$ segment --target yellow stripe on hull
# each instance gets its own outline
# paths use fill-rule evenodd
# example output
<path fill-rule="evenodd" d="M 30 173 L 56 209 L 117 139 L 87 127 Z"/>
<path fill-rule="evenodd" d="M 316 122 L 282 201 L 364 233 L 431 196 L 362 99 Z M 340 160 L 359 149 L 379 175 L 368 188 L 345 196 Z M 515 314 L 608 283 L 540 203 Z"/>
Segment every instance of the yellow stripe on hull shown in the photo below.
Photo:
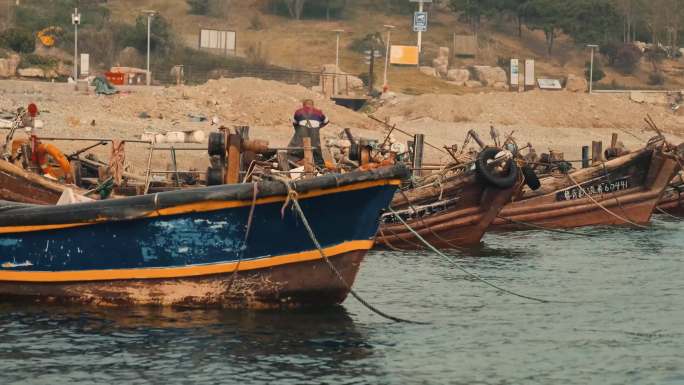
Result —
<path fill-rule="evenodd" d="M 180 267 L 158 268 L 124 269 L 47 272 L 15 271 L 0 271 L 0 282 L 54 283 L 66 282 L 101 281 L 136 279 L 169 279 L 231 273 L 235 271 L 238 261 L 234 262 Z M 322 259 L 318 250 L 310 250 L 297 253 L 250 260 L 244 260 L 240 263 L 238 271 L 245 271 L 263 269 L 283 265 L 317 260 Z M 329 257 L 355 251 L 370 250 L 374 242 L 370 240 L 356 240 L 329 247 L 324 248 L 325 255 Z"/>
<path fill-rule="evenodd" d="M 233 200 L 229 201 L 207 201 L 185 204 L 151 211 L 146 214 L 134 219 L 150 218 L 191 213 L 207 212 L 240 207 L 251 206 L 251 200 L 242 201 L 240 200 Z M 325 189 L 319 189 L 300 194 L 298 199 L 304 199 L 344 192 L 360 190 L 381 186 L 390 185 L 400 185 L 400 180 L 396 179 L 387 179 L 385 180 L 362 182 L 340 187 Z M 12 226 L 0 227 L 0 234 L 17 233 L 61 229 L 92 225 L 109 221 L 109 218 L 100 218 L 94 221 L 79 223 L 55 224 L 23 226 Z M 257 199 L 256 204 L 259 205 L 281 202 L 285 202 L 287 196 L 274 196 L 270 197 Z"/>

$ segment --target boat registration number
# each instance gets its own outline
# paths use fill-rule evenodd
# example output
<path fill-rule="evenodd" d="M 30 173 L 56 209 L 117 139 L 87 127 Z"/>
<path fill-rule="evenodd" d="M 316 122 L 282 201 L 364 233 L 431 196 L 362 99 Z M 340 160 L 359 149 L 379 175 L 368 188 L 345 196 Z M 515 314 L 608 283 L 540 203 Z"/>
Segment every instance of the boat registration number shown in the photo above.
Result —
<path fill-rule="evenodd" d="M 615 192 L 628 189 L 630 186 L 628 177 L 626 177 L 609 182 L 607 181 L 582 185 L 584 191 L 578 187 L 574 187 L 561 191 L 556 194 L 556 201 L 566 201 L 570 200 L 581 199 L 585 197 L 585 192 L 592 196 L 603 195 L 601 194 Z"/>

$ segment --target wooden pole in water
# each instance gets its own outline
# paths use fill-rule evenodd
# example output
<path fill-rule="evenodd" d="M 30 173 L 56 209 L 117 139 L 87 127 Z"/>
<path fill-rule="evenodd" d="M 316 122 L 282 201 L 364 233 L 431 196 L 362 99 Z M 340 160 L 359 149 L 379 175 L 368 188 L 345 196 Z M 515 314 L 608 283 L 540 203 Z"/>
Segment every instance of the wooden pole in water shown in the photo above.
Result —
<path fill-rule="evenodd" d="M 582 146 L 582 168 L 588 168 L 589 166 L 589 146 Z"/>
<path fill-rule="evenodd" d="M 618 138 L 618 134 L 616 133 L 612 133 L 611 142 L 611 148 L 616 148 L 617 146 Z"/>

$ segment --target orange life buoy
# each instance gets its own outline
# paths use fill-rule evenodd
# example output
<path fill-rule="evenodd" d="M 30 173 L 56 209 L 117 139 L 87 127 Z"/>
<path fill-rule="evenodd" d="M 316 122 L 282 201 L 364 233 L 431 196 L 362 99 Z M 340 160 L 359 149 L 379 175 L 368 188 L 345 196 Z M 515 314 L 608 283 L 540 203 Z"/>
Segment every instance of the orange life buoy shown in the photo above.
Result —
<path fill-rule="evenodd" d="M 48 174 L 56 178 L 64 176 L 67 181 L 71 181 L 72 176 L 72 172 L 70 163 L 66 156 L 55 146 L 51 144 L 40 143 L 35 150 L 38 163 L 43 174 Z M 56 162 L 63 171 L 63 176 L 54 171 L 49 164 L 48 155 Z"/>

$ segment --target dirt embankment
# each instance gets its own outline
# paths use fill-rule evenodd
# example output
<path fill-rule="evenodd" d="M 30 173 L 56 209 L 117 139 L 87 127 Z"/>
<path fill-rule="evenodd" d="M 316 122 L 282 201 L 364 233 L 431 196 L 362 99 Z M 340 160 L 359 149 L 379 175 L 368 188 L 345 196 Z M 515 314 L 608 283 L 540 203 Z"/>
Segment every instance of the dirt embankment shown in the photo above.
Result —
<path fill-rule="evenodd" d="M 684 132 L 684 115 L 675 115 L 668 106 L 660 105 L 642 104 L 631 101 L 628 94 L 594 94 L 541 91 L 533 91 L 522 93 L 505 92 L 455 95 L 436 95 L 428 94 L 412 97 L 398 97 L 395 101 L 391 101 L 377 111 L 378 116 L 389 116 L 397 121 L 430 118 L 443 122 L 459 123 L 492 124 L 502 126 L 536 126 L 552 128 L 633 128 L 643 126 L 643 120 L 649 113 L 663 130 L 674 133 Z"/>
<path fill-rule="evenodd" d="M 46 126 L 38 135 L 44 136 L 134 139 L 146 131 L 202 130 L 207 134 L 218 127 L 209 122 L 214 115 L 225 126 L 250 125 L 252 137 L 269 140 L 273 145 L 285 145 L 292 135 L 291 116 L 305 98 L 313 98 L 333 122 L 321 132 L 325 136 L 337 135 L 344 127 L 349 127 L 359 136 L 382 139 L 385 130 L 365 115 L 340 107 L 305 87 L 251 78 L 214 80 L 202 86 L 160 87 L 130 87 L 113 96 L 99 96 L 75 92 L 69 84 L 17 81 L 0 81 L 0 110 L 9 111 L 32 102 L 37 103 Z M 684 133 L 684 117 L 676 115 L 666 106 L 634 103 L 627 95 L 584 94 L 533 91 L 522 94 L 506 92 L 460 95 L 442 95 L 400 96 L 386 101 L 374 114 L 381 118 L 387 116 L 401 128 L 411 133 L 425 133 L 427 141 L 437 146 L 461 144 L 468 129 L 477 129 L 483 138 L 488 138 L 489 126 L 494 124 L 503 135 L 515 130 L 515 136 L 521 143 L 532 142 L 540 152 L 551 148 L 565 152 L 568 158 L 578 159 L 581 146 L 596 140 L 608 141 L 612 131 L 620 133 L 620 138 L 631 149 L 641 146 L 654 133 L 642 130 L 644 117 L 649 113 L 666 133 Z M 177 157 L 181 168 L 195 167 L 201 169 L 207 166 L 208 156 L 204 151 L 181 151 Z M 127 159 L 140 170 L 146 166 L 148 153 L 145 145 L 129 143 L 126 148 Z M 165 169 L 170 161 L 170 154 L 159 151 L 153 158 L 154 168 Z M 56 142 L 67 154 L 90 144 L 83 142 Z M 425 152 L 429 161 L 448 160 L 444 155 L 428 147 Z M 96 153 L 106 160 L 109 156 L 109 146 L 97 148 Z M 207 121 L 195 122 L 188 114 L 207 116 Z M 396 140 L 405 141 L 408 137 L 395 132 Z M 672 141 L 682 141 L 678 136 L 672 135 Z"/>
<path fill-rule="evenodd" d="M 37 134 L 43 136 L 134 139 L 146 131 L 203 130 L 208 134 L 219 126 L 210 124 L 212 117 L 217 117 L 220 125 L 231 127 L 239 125 L 250 125 L 252 137 L 267 139 L 274 145 L 285 145 L 292 134 L 291 118 L 294 111 L 300 107 L 303 99 L 310 98 L 330 117 L 332 124 L 325 130 L 327 134 L 334 135 L 346 126 L 360 132 L 379 128 L 364 115 L 336 105 L 322 96 L 304 87 L 252 78 L 213 80 L 200 86 L 160 87 L 132 87 L 122 88 L 121 93 L 110 96 L 100 96 L 90 93 L 75 92 L 72 85 L 53 83 L 17 81 L 0 81 L 0 110 L 11 111 L 34 101 L 42 111 L 41 118 L 47 126 Z M 178 158 L 184 167 L 205 167 L 207 163 L 207 153 L 184 151 Z M 144 145 L 128 144 L 126 158 L 140 167 L 147 163 L 147 153 Z M 68 152 L 87 146 L 86 142 L 58 142 L 59 147 Z M 155 167 L 165 167 L 169 161 L 168 154 L 158 153 L 153 160 Z M 208 120 L 197 123 L 190 115 L 204 115 Z M 108 153 L 103 146 L 97 153 L 107 160 Z"/>

